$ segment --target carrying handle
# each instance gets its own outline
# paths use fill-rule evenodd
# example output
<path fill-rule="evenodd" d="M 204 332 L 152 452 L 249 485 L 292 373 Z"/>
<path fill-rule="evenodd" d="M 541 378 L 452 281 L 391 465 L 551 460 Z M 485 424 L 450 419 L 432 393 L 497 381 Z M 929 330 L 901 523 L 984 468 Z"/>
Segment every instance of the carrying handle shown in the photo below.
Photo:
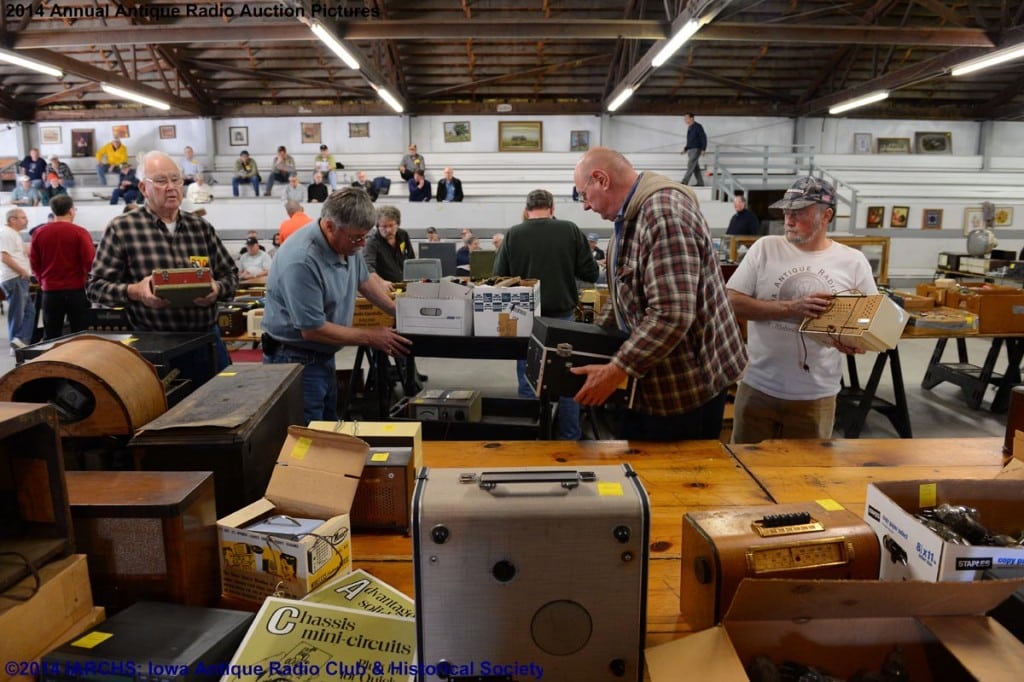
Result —
<path fill-rule="evenodd" d="M 498 484 L 545 483 L 559 483 L 563 489 L 572 489 L 578 487 L 581 482 L 593 482 L 597 480 L 596 474 L 592 471 L 562 470 L 533 470 L 529 471 L 497 471 L 483 472 L 479 474 L 469 473 L 460 475 L 460 483 L 466 484 L 477 483 L 482 490 L 493 490 Z"/>

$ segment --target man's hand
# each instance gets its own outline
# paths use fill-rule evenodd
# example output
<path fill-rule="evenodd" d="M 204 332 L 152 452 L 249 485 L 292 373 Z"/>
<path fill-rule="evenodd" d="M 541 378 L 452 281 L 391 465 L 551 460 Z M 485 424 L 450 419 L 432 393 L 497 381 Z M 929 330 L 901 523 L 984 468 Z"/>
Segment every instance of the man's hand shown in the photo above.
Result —
<path fill-rule="evenodd" d="M 128 298 L 133 301 L 137 301 L 150 308 L 159 309 L 164 308 L 170 305 L 170 301 L 157 296 L 153 293 L 152 276 L 150 275 L 135 283 L 128 286 L 127 291 Z"/>
<path fill-rule="evenodd" d="M 616 389 L 625 383 L 629 374 L 612 363 L 576 367 L 569 369 L 573 374 L 586 375 L 585 383 L 578 393 L 574 396 L 574 400 L 582 405 L 589 406 L 599 406 L 604 404 Z"/>
<path fill-rule="evenodd" d="M 218 281 L 213 281 L 211 284 L 211 292 L 205 296 L 194 299 L 194 304 L 199 307 L 209 307 L 216 304 L 218 299 L 220 287 Z"/>
<path fill-rule="evenodd" d="M 393 329 L 389 327 L 378 327 L 366 330 L 367 337 L 365 345 L 368 345 L 375 349 L 383 351 L 392 356 L 400 357 L 404 357 L 409 354 L 412 341 L 400 335 Z"/>
<path fill-rule="evenodd" d="M 866 352 L 862 349 L 847 346 L 835 340 L 834 346 L 837 350 L 845 354 L 852 355 L 860 354 L 864 354 Z"/>
<path fill-rule="evenodd" d="M 801 298 L 789 301 L 788 304 L 792 317 L 803 318 L 807 317 L 816 318 L 823 314 L 830 306 L 832 297 L 830 293 L 819 292 L 810 294 Z"/>

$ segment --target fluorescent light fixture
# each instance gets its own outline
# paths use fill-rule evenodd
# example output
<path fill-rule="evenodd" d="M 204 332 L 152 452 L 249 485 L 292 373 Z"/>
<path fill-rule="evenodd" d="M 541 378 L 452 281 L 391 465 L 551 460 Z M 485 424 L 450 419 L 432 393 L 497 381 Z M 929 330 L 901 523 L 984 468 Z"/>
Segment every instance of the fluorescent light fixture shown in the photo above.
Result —
<path fill-rule="evenodd" d="M 607 107 L 608 112 L 614 112 L 633 95 L 635 91 L 633 87 L 626 87 Z"/>
<path fill-rule="evenodd" d="M 404 109 L 403 105 L 392 95 L 384 87 L 375 87 L 378 95 L 397 113 L 402 113 Z"/>
<path fill-rule="evenodd" d="M 659 67 L 671 58 L 679 48 L 697 32 L 701 26 L 699 19 L 689 19 L 680 29 L 662 48 L 652 60 L 652 66 L 656 68 Z"/>
<path fill-rule="evenodd" d="M 887 99 L 889 96 L 889 91 L 879 91 L 865 96 L 844 102 L 834 106 L 829 109 L 829 114 L 836 115 L 860 107 Z"/>
<path fill-rule="evenodd" d="M 1024 57 L 1024 44 L 991 53 L 983 57 L 965 62 L 952 68 L 951 75 L 955 77 L 965 75 L 971 73 L 1003 63 Z"/>
<path fill-rule="evenodd" d="M 25 58 L 7 51 L 0 50 L 0 61 L 23 67 L 37 72 L 52 76 L 56 78 L 60 78 L 64 75 L 61 70 L 43 63 Z"/>
<path fill-rule="evenodd" d="M 101 83 L 100 86 L 103 91 L 112 95 L 137 102 L 166 111 L 171 109 L 169 104 L 156 99 L 105 83 Z"/>
<path fill-rule="evenodd" d="M 311 31 L 341 59 L 349 68 L 357 70 L 360 69 L 360 64 L 356 58 L 341 44 L 334 34 L 318 22 L 314 22 L 310 26 Z"/>

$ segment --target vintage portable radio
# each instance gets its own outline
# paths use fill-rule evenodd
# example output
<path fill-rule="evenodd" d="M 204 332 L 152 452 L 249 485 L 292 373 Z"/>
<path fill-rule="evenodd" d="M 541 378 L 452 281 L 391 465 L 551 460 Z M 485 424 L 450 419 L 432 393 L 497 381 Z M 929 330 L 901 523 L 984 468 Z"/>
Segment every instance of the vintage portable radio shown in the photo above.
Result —
<path fill-rule="evenodd" d="M 878 579 L 880 550 L 874 531 L 859 517 L 831 500 L 817 502 L 735 508 L 685 514 L 682 523 L 680 606 L 685 620 L 695 631 L 708 628 L 722 620 L 741 581 L 745 578 Z"/>
<path fill-rule="evenodd" d="M 806 318 L 800 327 L 800 333 L 807 338 L 829 346 L 840 344 L 866 351 L 881 352 L 895 348 L 909 319 L 909 315 L 885 294 L 870 295 L 837 295 L 832 298 L 828 309 L 819 318 Z"/>
<path fill-rule="evenodd" d="M 952 270 L 960 270 L 961 262 L 961 258 L 967 258 L 970 254 L 963 253 L 943 252 L 939 252 L 937 258 L 937 267 L 941 269 Z"/>
<path fill-rule="evenodd" d="M 350 513 L 352 531 L 376 532 L 381 531 L 393 531 L 408 533 L 411 517 L 411 501 L 414 483 L 413 451 L 411 447 L 380 447 L 370 446 Z"/>
<path fill-rule="evenodd" d="M 596 325 L 553 318 L 539 317 L 535 319 L 527 353 L 526 378 L 539 398 L 572 397 L 581 389 L 586 377 L 569 372 L 572 367 L 608 363 L 626 338 L 624 333 L 606 330 Z M 608 400 L 632 407 L 636 389 L 635 380 L 631 377 Z"/>
<path fill-rule="evenodd" d="M 415 396 L 409 403 L 408 409 L 410 418 L 420 421 L 466 422 L 480 422 L 482 417 L 482 397 L 480 391 L 469 390 L 426 389 Z"/>
<path fill-rule="evenodd" d="M 422 469 L 418 475 L 413 504 L 413 529 L 418 655 L 426 679 L 540 679 L 553 682 L 640 681 L 645 627 L 650 512 L 647 495 L 634 471 L 628 466 L 598 466 L 586 471 L 536 467 L 491 472 L 452 468 Z M 542 672 L 517 669 L 511 674 L 476 677 L 484 661 L 533 664 Z M 475 662 L 476 673 L 464 672 Z"/>
<path fill-rule="evenodd" d="M 191 267 L 187 268 L 173 268 L 152 271 L 152 284 L 154 294 L 171 302 L 171 307 L 186 307 L 194 305 L 193 301 L 208 294 L 211 290 L 212 282 L 211 273 L 208 268 L 200 267 Z"/>
<path fill-rule="evenodd" d="M 247 333 L 246 312 L 240 307 L 232 305 L 219 305 L 217 311 L 217 324 L 220 330 L 221 336 L 228 337 L 241 336 Z"/>

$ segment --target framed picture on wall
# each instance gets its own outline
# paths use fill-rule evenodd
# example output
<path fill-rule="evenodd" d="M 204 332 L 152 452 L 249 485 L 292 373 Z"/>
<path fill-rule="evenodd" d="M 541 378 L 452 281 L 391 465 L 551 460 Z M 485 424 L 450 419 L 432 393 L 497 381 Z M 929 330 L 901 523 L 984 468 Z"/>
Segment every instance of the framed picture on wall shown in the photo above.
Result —
<path fill-rule="evenodd" d="M 570 132 L 570 151 L 575 152 L 581 152 L 588 151 L 590 146 L 590 135 L 589 131 L 583 130 L 575 130 Z"/>
<path fill-rule="evenodd" d="M 915 137 L 914 152 L 920 154 L 952 154 L 952 149 L 951 132 L 916 132 Z"/>
<path fill-rule="evenodd" d="M 40 136 L 40 144 L 60 144 L 62 140 L 61 128 L 58 126 L 42 126 L 39 128 Z"/>
<path fill-rule="evenodd" d="M 455 122 L 443 122 L 444 141 L 447 143 L 466 142 L 471 141 L 471 127 L 469 121 L 459 121 Z"/>
<path fill-rule="evenodd" d="M 176 139 L 176 125 L 160 125 L 159 128 L 159 139 L 164 140 Z"/>
<path fill-rule="evenodd" d="M 877 153 L 881 154 L 888 153 L 911 153 L 911 142 L 909 138 L 883 138 L 881 137 L 877 139 Z"/>
<path fill-rule="evenodd" d="M 885 206 L 873 206 L 868 208 L 867 212 L 866 225 L 867 228 L 882 228 L 884 224 Z"/>
<path fill-rule="evenodd" d="M 317 122 L 312 122 L 310 123 L 300 123 L 300 131 L 302 144 L 321 144 L 321 123 Z"/>
<path fill-rule="evenodd" d="M 94 155 L 94 139 L 95 133 L 94 129 L 77 129 L 71 131 L 71 138 L 72 144 L 71 155 L 75 158 L 79 158 L 90 157 Z"/>
<path fill-rule="evenodd" d="M 870 154 L 873 150 L 873 137 L 871 133 L 854 133 L 854 154 Z"/>
<path fill-rule="evenodd" d="M 351 123 L 348 124 L 350 138 L 370 138 L 370 122 L 361 122 Z"/>
<path fill-rule="evenodd" d="M 978 206 L 976 207 L 968 207 L 964 209 L 963 232 L 964 235 L 969 234 L 972 230 L 985 228 L 985 224 L 984 215 L 982 207 Z"/>
<path fill-rule="evenodd" d="M 248 128 L 243 126 L 233 126 L 229 128 L 229 144 L 232 146 L 247 146 L 249 143 Z"/>
<path fill-rule="evenodd" d="M 909 211 L 909 207 L 903 206 L 893 206 L 890 221 L 890 228 L 906 228 L 908 224 Z"/>
<path fill-rule="evenodd" d="M 930 230 L 933 229 L 942 229 L 942 223 L 943 209 L 923 209 L 922 218 L 922 229 Z"/>
<path fill-rule="evenodd" d="M 994 227 L 1000 228 L 1011 227 L 1013 224 L 1013 208 L 1008 206 L 995 206 L 994 223 Z"/>
<path fill-rule="evenodd" d="M 112 126 L 112 134 L 114 138 L 122 140 L 129 139 L 130 135 L 129 126 L 125 124 L 121 124 Z"/>
<path fill-rule="evenodd" d="M 527 152 L 543 150 L 542 137 L 542 121 L 499 121 L 499 151 L 506 151 Z"/>

